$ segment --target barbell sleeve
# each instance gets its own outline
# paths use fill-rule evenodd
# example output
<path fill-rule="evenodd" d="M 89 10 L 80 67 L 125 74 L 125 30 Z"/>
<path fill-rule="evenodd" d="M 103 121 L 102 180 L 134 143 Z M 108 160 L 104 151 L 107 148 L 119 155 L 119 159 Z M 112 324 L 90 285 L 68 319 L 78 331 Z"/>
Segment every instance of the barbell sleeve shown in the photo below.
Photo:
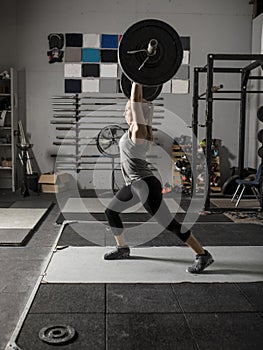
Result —
<path fill-rule="evenodd" d="M 147 50 L 147 54 L 151 56 L 155 55 L 157 49 L 158 43 L 159 42 L 155 39 L 151 39 L 149 42 Z"/>

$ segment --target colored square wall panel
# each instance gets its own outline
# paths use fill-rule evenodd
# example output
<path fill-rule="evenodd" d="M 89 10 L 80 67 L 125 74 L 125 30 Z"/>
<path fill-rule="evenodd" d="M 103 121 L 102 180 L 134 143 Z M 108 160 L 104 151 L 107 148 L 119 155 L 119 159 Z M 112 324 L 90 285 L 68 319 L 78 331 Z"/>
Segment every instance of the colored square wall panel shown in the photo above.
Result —
<path fill-rule="evenodd" d="M 96 48 L 100 48 L 100 35 L 98 34 L 84 34 L 83 37 L 83 47 Z"/>
<path fill-rule="evenodd" d="M 82 47 L 83 45 L 83 34 L 77 33 L 67 33 L 69 34 L 65 34 L 66 38 L 66 46 L 69 47 Z"/>
<path fill-rule="evenodd" d="M 117 50 L 105 50 L 107 49 L 103 50 L 103 48 L 100 53 L 101 55 L 101 62 L 106 62 L 117 63 L 118 61 L 118 59 Z"/>
<path fill-rule="evenodd" d="M 173 79 L 172 82 L 172 93 L 179 94 L 185 94 L 189 93 L 189 81 L 187 80 L 181 80 Z"/>
<path fill-rule="evenodd" d="M 116 93 L 117 91 L 117 79 L 100 79 L 99 90 L 102 93 Z"/>
<path fill-rule="evenodd" d="M 118 48 L 118 41 L 119 37 L 118 35 L 110 34 L 102 34 L 101 39 L 101 48 Z"/>
<path fill-rule="evenodd" d="M 99 79 L 82 79 L 82 92 L 99 92 Z"/>
<path fill-rule="evenodd" d="M 81 80 L 79 79 L 65 79 L 65 93 L 81 93 Z"/>
<path fill-rule="evenodd" d="M 190 49 L 190 37 L 180 37 L 182 43 L 183 49 L 184 50 L 185 50 L 189 51 Z"/>
<path fill-rule="evenodd" d="M 117 72 L 117 76 L 120 80 L 122 74 L 122 70 L 119 64 L 118 63 Z"/>
<path fill-rule="evenodd" d="M 64 75 L 66 78 L 71 77 L 81 77 L 81 66 L 80 62 L 79 64 L 69 64 L 69 63 L 64 65 Z"/>
<path fill-rule="evenodd" d="M 86 63 L 88 64 L 82 64 L 82 77 L 99 77 L 100 75 L 100 65 L 98 64 L 90 64 Z"/>
<path fill-rule="evenodd" d="M 66 47 L 65 50 L 65 62 L 81 62 L 82 57 L 82 53 L 81 48 L 75 47 Z"/>
<path fill-rule="evenodd" d="M 189 65 L 181 65 L 179 69 L 178 70 L 175 75 L 175 79 L 188 80 L 189 78 Z"/>
<path fill-rule="evenodd" d="M 100 74 L 101 77 L 116 77 L 117 79 L 117 64 L 101 64 L 100 69 L 101 69 Z"/>
<path fill-rule="evenodd" d="M 183 51 L 183 57 L 182 64 L 189 64 L 190 52 L 188 51 Z"/>
<path fill-rule="evenodd" d="M 168 80 L 168 81 L 164 83 L 162 89 L 161 93 L 171 93 L 171 80 Z"/>
<path fill-rule="evenodd" d="M 85 62 L 100 62 L 100 51 L 99 49 L 91 48 L 83 48 L 82 51 L 82 61 Z"/>

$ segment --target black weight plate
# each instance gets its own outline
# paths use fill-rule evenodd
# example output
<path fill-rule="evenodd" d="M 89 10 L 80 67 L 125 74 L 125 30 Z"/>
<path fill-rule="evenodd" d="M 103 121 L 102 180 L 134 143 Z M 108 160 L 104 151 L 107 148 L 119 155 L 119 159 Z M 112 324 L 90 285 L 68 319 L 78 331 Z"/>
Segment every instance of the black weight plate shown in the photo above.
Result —
<path fill-rule="evenodd" d="M 138 22 L 129 27 L 123 35 L 119 45 L 118 55 L 119 63 L 123 71 L 130 80 L 134 81 L 146 86 L 157 85 L 163 84 L 174 76 L 181 64 L 183 56 L 183 50 L 181 40 L 178 34 L 173 27 L 162 21 L 154 19 L 147 19 Z M 147 49 L 150 39 L 156 39 L 158 43 L 156 54 L 150 57 L 141 70 L 138 70 L 141 65 L 147 56 L 147 52 L 141 52 L 133 54 L 126 53 L 129 51 Z"/>
<path fill-rule="evenodd" d="M 259 142 L 263 143 L 263 129 L 261 129 L 258 133 L 257 137 Z"/>
<path fill-rule="evenodd" d="M 54 345 L 58 345 L 67 343 L 74 339 L 76 335 L 76 332 L 74 328 L 70 326 L 66 325 L 53 325 L 42 328 L 39 333 L 39 338 L 43 341 L 50 344 Z"/>
<path fill-rule="evenodd" d="M 159 95 L 161 93 L 162 87 L 162 83 L 161 85 L 153 86 L 144 86 L 142 87 L 143 91 L 143 98 L 144 98 L 148 101 L 152 101 L 156 99 Z M 125 96 L 129 98 L 130 98 L 132 82 L 127 78 L 125 74 L 122 73 L 121 78 L 121 89 Z"/>
<path fill-rule="evenodd" d="M 263 158 L 263 146 L 261 146 L 258 150 L 258 156 L 262 158 Z"/>
<path fill-rule="evenodd" d="M 257 117 L 262 123 L 263 121 L 263 106 L 259 107 L 259 108 L 257 112 Z"/>

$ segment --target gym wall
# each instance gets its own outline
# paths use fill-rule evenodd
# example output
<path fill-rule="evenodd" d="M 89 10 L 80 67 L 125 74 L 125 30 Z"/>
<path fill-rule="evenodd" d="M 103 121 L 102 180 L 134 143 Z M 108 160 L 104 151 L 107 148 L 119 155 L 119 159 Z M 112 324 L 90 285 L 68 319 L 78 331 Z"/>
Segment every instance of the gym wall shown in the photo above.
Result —
<path fill-rule="evenodd" d="M 16 31 L 17 27 L 16 6 L 16 0 L 6 1 L 1 3 L 1 10 L 0 33 L 0 66 L 13 67 L 17 66 L 17 38 Z"/>
<path fill-rule="evenodd" d="M 0 41 L 1 45 L 0 66 L 13 66 L 19 70 L 25 69 L 26 109 L 27 130 L 34 153 L 42 172 L 52 171 L 54 163 L 49 155 L 56 152 L 57 148 L 51 144 L 55 137 L 55 127 L 50 124 L 52 116 L 51 96 L 64 93 L 64 65 L 59 63 L 49 64 L 46 54 L 48 47 L 47 36 L 52 33 L 122 33 L 133 23 L 146 18 L 157 18 L 172 24 L 180 36 L 189 36 L 191 40 L 190 75 L 190 93 L 179 95 L 164 95 L 166 108 L 177 114 L 189 125 L 191 124 L 192 104 L 192 79 L 194 66 L 205 66 L 208 53 L 251 53 L 252 8 L 248 0 L 186 0 L 182 1 L 178 0 L 140 0 L 121 1 L 113 0 L 77 0 L 73 1 L 65 0 L 47 1 L 35 0 L 20 1 L 12 0 L 1 5 L 4 15 L 0 25 Z M 239 108 L 237 103 L 223 103 L 215 106 L 214 131 L 213 137 L 221 139 L 226 151 L 226 173 L 230 166 L 237 165 L 237 156 Z M 224 79 L 214 83 L 223 84 L 229 88 L 235 87 L 239 80 L 229 76 Z M 87 186 L 93 175 L 86 172 L 82 176 L 83 186 Z M 200 124 L 205 120 L 205 105 L 200 105 Z M 168 182 L 171 175 L 171 168 L 167 165 L 167 178 L 163 180 Z M 200 132 L 200 139 L 205 135 L 204 127 Z M 222 178 L 227 178 L 229 174 L 225 173 Z"/>

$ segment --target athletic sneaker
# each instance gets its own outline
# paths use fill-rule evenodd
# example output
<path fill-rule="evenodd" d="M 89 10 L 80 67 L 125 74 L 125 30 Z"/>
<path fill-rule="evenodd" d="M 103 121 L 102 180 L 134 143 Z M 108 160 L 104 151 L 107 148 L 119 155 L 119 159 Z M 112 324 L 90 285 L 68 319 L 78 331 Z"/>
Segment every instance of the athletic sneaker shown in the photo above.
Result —
<path fill-rule="evenodd" d="M 210 265 L 214 262 L 213 258 L 210 253 L 206 250 L 205 249 L 205 254 L 203 255 L 200 254 L 196 255 L 196 257 L 195 261 L 186 271 L 190 273 L 196 273 L 196 274 L 201 272 Z"/>
<path fill-rule="evenodd" d="M 130 248 L 128 247 L 119 247 L 117 246 L 114 250 L 105 254 L 104 257 L 105 260 L 111 260 L 124 259 L 129 258 L 130 254 Z"/>

